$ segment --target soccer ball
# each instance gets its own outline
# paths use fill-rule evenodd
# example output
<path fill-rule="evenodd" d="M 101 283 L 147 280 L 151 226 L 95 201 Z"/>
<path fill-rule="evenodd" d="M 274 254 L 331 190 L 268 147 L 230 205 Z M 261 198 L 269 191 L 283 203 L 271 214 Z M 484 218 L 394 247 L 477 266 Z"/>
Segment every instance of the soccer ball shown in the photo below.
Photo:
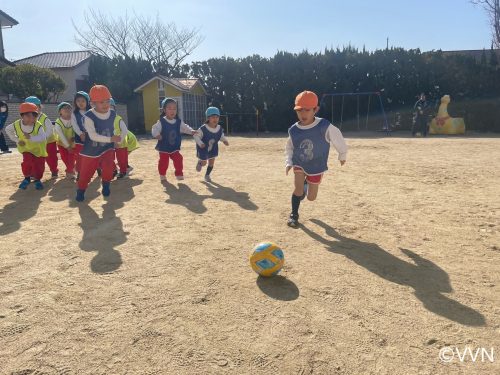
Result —
<path fill-rule="evenodd" d="M 260 275 L 266 277 L 270 277 L 275 275 L 279 273 L 282 268 L 284 264 L 284 254 L 282 250 L 275 244 L 270 242 L 261 243 L 254 247 L 253 252 L 250 257 L 250 264 L 253 270 Z"/>

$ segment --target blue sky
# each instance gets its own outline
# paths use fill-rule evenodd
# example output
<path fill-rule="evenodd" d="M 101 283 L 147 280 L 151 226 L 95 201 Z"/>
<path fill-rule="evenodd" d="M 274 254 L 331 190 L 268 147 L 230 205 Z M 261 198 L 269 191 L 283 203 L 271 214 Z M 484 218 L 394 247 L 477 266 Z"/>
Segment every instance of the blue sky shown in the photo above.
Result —
<path fill-rule="evenodd" d="M 388 36 L 390 45 L 409 48 L 453 50 L 490 48 L 491 35 L 487 16 L 481 8 L 473 5 L 467 0 L 329 0 L 318 1 L 272 0 L 231 1 L 227 0 L 128 0 L 46 1 L 35 3 L 16 0 L 1 0 L 0 9 L 16 19 L 20 24 L 10 29 L 3 29 L 3 35 L 5 52 L 8 59 L 14 60 L 45 52 L 75 50 L 82 49 L 74 40 L 74 31 L 71 20 L 83 27 L 83 10 L 98 7 L 104 13 L 115 16 L 134 11 L 139 14 L 155 16 L 158 12 L 165 22 L 175 22 L 179 27 L 198 28 L 205 39 L 188 60 L 200 60 L 222 56 L 241 57 L 254 54 L 270 57 L 280 50 L 299 52 L 306 49 L 312 52 L 320 51 L 325 47 L 351 44 L 361 48 L 364 44 L 369 51 L 385 47 Z"/>

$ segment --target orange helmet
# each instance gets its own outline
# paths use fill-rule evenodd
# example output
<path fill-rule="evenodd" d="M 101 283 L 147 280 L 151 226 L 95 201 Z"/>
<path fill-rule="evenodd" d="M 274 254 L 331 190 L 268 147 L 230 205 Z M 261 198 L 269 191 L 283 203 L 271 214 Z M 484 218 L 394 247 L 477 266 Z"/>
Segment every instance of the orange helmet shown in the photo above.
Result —
<path fill-rule="evenodd" d="M 312 109 L 317 107 L 318 105 L 318 98 L 316 94 L 314 92 L 310 91 L 304 91 L 300 93 L 296 97 L 295 101 L 295 105 L 294 110 L 307 109 Z"/>
<path fill-rule="evenodd" d="M 20 104 L 19 111 L 20 114 L 29 113 L 34 113 L 38 114 L 38 106 L 32 103 L 25 102 Z"/>
<path fill-rule="evenodd" d="M 112 98 L 111 94 L 109 90 L 106 86 L 102 85 L 94 85 L 90 90 L 89 94 L 90 96 L 90 100 L 94 102 L 99 102 L 108 100 Z"/>

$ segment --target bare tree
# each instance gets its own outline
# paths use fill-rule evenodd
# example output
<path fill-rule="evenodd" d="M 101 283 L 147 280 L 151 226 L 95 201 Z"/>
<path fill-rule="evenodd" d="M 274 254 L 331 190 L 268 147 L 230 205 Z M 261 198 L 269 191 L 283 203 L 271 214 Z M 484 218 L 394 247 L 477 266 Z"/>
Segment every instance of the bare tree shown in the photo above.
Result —
<path fill-rule="evenodd" d="M 500 0 L 471 0 L 472 3 L 481 5 L 485 9 L 489 16 L 492 29 L 493 39 L 493 44 L 498 48 L 500 48 Z"/>
<path fill-rule="evenodd" d="M 75 39 L 80 46 L 97 54 L 111 58 L 115 56 L 121 56 L 125 58 L 137 57 L 150 62 L 154 70 L 162 74 L 170 74 L 178 68 L 181 64 L 203 40 L 198 29 L 178 29 L 174 23 L 163 23 L 158 15 L 154 18 L 142 16 L 135 14 L 131 17 L 127 14 L 123 17 L 113 18 L 89 8 L 89 12 L 84 12 L 84 18 L 87 29 L 83 30 L 73 23 L 76 32 Z"/>

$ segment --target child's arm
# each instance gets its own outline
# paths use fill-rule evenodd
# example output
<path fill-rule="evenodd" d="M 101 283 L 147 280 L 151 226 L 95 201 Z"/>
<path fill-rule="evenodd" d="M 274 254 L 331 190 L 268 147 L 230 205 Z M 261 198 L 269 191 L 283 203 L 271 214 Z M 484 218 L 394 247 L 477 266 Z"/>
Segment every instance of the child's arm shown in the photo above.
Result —
<path fill-rule="evenodd" d="M 61 128 L 57 123 L 54 128 L 55 128 L 55 131 L 59 139 L 63 144 L 66 149 L 70 148 L 70 145 Z"/>
<path fill-rule="evenodd" d="M 121 119 L 119 124 L 121 133 L 120 138 L 121 138 L 120 143 L 124 141 L 128 133 L 128 129 L 126 125 L 123 120 L 122 121 Z"/>
<path fill-rule="evenodd" d="M 46 134 L 49 135 L 53 134 L 54 130 L 54 125 L 53 125 L 51 120 L 47 117 L 44 122 L 45 130 Z"/>
<path fill-rule="evenodd" d="M 329 144 L 334 147 L 339 154 L 338 159 L 340 161 L 341 165 L 345 164 L 348 148 L 348 147 L 344 139 L 342 134 L 338 128 L 331 124 L 330 125 L 326 133 L 326 139 Z"/>
<path fill-rule="evenodd" d="M 225 136 L 224 132 L 222 130 L 221 141 L 227 146 L 229 146 L 229 143 L 226 137 Z"/>
<path fill-rule="evenodd" d="M 11 140 L 13 142 L 17 144 L 19 141 L 15 131 L 14 125 L 13 123 L 8 125 L 5 128 L 5 132 L 7 135 Z"/>
<path fill-rule="evenodd" d="M 25 133 L 25 134 L 30 141 L 38 143 L 44 142 L 46 140 L 47 136 L 47 134 L 43 128 L 44 127 L 40 127 L 37 135 L 32 136 L 28 134 Z"/>
<path fill-rule="evenodd" d="M 156 124 L 154 124 L 151 131 L 153 138 L 160 140 L 162 139 L 161 132 L 161 124 L 159 120 Z"/>
<path fill-rule="evenodd" d="M 293 167 L 293 160 L 292 162 L 293 154 L 293 149 L 294 151 L 293 143 L 290 137 L 288 137 L 288 138 L 285 150 L 286 162 L 285 160 L 286 168 L 286 174 L 288 175 L 289 170 Z"/>
<path fill-rule="evenodd" d="M 193 135 L 197 132 L 194 130 L 188 125 L 183 122 L 181 122 L 180 131 L 185 134 Z"/>
<path fill-rule="evenodd" d="M 80 138 L 83 142 L 85 139 L 85 133 L 81 131 L 80 127 L 78 125 L 76 118 L 76 117 L 73 112 L 71 116 L 71 124 L 74 131 Z"/>
<path fill-rule="evenodd" d="M 196 143 L 199 147 L 204 148 L 205 146 L 205 145 L 202 140 L 202 138 L 203 134 L 201 130 L 198 129 L 193 136 L 194 139 Z"/>
<path fill-rule="evenodd" d="M 95 127 L 93 120 L 88 117 L 85 117 L 84 126 L 85 129 L 88 135 L 92 141 L 97 142 L 106 143 L 119 142 L 120 140 L 120 136 L 115 136 L 113 135 L 112 137 L 106 136 L 101 135 L 96 132 Z"/>

